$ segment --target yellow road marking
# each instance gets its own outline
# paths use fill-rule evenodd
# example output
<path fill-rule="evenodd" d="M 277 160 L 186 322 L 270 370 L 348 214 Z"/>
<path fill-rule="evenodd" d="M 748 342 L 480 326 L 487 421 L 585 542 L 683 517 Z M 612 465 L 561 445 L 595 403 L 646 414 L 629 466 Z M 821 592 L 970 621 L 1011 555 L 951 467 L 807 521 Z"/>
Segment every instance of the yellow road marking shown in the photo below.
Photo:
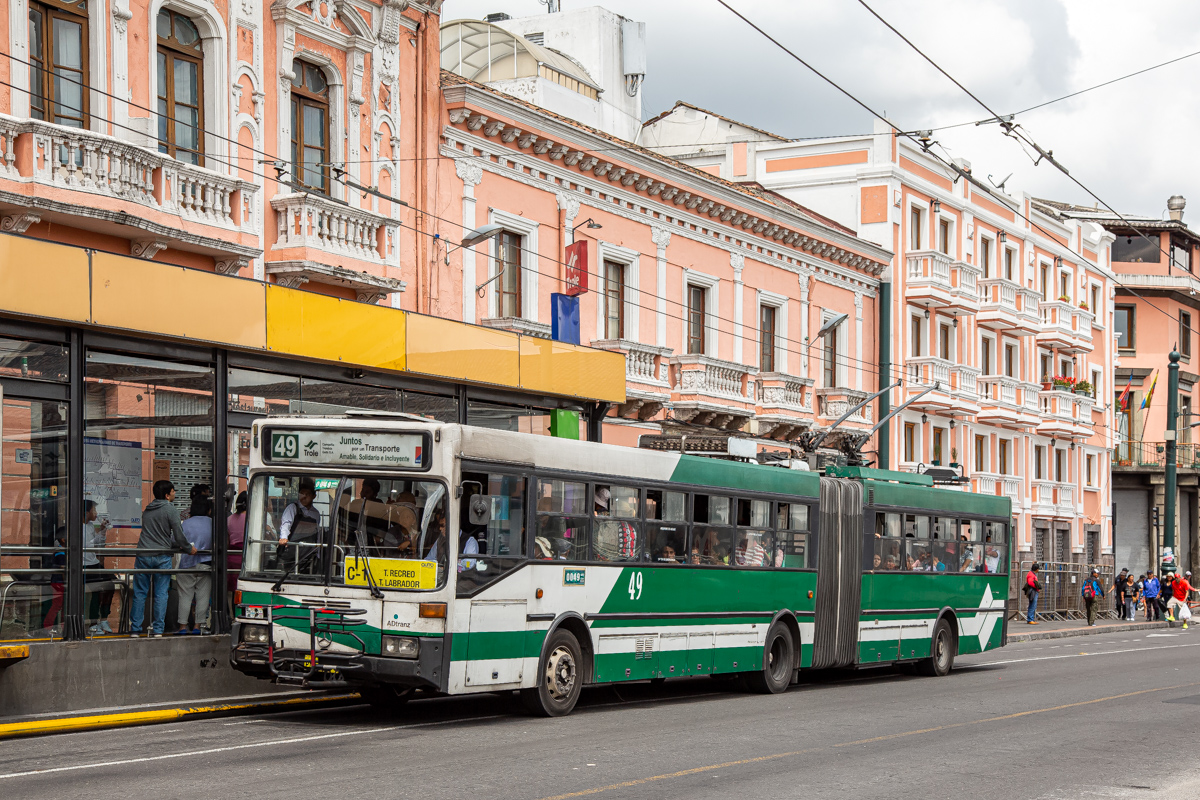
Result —
<path fill-rule="evenodd" d="M 38 735 L 166 722 L 204 714 L 255 709 L 273 709 L 355 697 L 354 694 L 305 698 L 294 698 L 285 700 L 182 707 L 135 712 L 81 716 L 0 724 L 0 739 L 32 735 Z"/>
<path fill-rule="evenodd" d="M 868 744 L 910 736 L 931 733 L 946 730 L 1007 720 L 1132 697 L 1150 693 L 1200 686 L 1200 681 L 1178 685 L 1148 689 L 1039 709 L 1028 710 L 1011 714 L 891 734 L 835 744 L 831 747 L 842 747 Z M 665 774 L 616 783 L 600 787 L 546 797 L 540 800 L 567 800 L 571 798 L 587 796 L 635 786 L 708 772 L 719 769 L 781 759 L 819 751 L 823 746 L 750 758 L 693 768 Z"/>

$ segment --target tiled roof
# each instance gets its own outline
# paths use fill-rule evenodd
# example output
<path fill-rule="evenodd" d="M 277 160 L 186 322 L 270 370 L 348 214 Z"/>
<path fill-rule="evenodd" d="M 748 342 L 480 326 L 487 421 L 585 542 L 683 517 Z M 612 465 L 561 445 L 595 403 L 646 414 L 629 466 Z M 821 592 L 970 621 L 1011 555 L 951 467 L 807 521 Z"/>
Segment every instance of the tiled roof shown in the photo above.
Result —
<path fill-rule="evenodd" d="M 680 107 L 685 107 L 747 129 L 781 141 L 792 141 L 786 137 L 764 130 L 715 112 L 711 111 L 678 99 L 673 107 L 659 114 L 643 123 L 644 128 L 668 116 Z"/>

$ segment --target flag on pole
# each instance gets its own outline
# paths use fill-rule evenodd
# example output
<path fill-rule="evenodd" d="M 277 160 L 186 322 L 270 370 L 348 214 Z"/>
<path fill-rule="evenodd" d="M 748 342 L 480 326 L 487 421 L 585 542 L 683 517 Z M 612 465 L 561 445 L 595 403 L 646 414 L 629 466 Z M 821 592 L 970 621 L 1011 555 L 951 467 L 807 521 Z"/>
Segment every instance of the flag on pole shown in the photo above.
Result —
<path fill-rule="evenodd" d="M 1140 407 L 1143 410 L 1149 408 L 1150 406 L 1155 388 L 1158 375 L 1158 371 L 1156 371 L 1150 388 L 1144 398 Z"/>
<path fill-rule="evenodd" d="M 1132 378 L 1132 372 L 1131 370 L 1127 385 L 1119 397 L 1118 404 L 1120 410 L 1125 411 L 1129 410 L 1129 399 L 1131 394 Z"/>

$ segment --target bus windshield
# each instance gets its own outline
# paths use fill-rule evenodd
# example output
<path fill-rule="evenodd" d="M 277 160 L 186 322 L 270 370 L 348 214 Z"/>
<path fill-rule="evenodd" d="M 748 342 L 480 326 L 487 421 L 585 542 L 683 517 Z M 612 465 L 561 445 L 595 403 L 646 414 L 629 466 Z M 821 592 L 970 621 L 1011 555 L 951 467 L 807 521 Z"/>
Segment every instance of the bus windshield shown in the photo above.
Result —
<path fill-rule="evenodd" d="M 329 585 L 375 586 L 383 590 L 433 590 L 445 584 L 448 559 L 446 486 L 440 482 L 396 477 L 356 477 L 334 474 L 302 474 L 282 473 L 258 474 L 251 483 L 242 575 L 285 579 L 289 582 Z"/>

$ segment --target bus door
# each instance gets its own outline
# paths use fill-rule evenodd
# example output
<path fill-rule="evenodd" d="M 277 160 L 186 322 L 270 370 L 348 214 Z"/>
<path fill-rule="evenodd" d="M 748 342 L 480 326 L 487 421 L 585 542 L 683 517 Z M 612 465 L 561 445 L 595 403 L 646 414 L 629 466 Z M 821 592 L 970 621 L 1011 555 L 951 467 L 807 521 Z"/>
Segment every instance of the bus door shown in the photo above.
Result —
<path fill-rule="evenodd" d="M 815 608 L 814 646 L 812 667 L 820 669 L 855 665 L 858 659 L 858 632 L 861 609 L 863 496 L 861 483 L 849 480 L 821 477 L 820 482 L 820 514 L 818 538 L 818 573 Z"/>
<path fill-rule="evenodd" d="M 526 600 L 471 600 L 465 683 L 467 688 L 500 686 L 520 683 L 523 675 L 527 605 Z"/>

